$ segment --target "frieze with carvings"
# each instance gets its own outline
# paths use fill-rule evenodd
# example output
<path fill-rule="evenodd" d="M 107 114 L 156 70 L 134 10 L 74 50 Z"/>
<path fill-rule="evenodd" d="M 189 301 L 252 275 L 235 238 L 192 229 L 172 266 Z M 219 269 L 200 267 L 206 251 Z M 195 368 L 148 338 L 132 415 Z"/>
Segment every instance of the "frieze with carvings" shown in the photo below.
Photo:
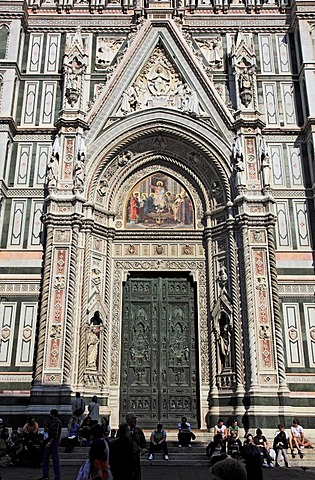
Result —
<path fill-rule="evenodd" d="M 294 284 L 285 284 L 279 283 L 279 293 L 283 296 L 293 296 L 297 295 L 298 296 L 303 295 L 311 298 L 314 296 L 315 292 L 314 284 L 313 283 L 309 284 L 298 284 L 300 285 Z"/>
<path fill-rule="evenodd" d="M 0 285 L 0 292 L 2 292 L 9 295 L 12 294 L 21 293 L 25 293 L 38 296 L 40 291 L 40 283 L 31 283 L 29 282 L 26 284 L 21 281 L 20 283 L 16 284 L 10 282 L 2 283 Z"/>

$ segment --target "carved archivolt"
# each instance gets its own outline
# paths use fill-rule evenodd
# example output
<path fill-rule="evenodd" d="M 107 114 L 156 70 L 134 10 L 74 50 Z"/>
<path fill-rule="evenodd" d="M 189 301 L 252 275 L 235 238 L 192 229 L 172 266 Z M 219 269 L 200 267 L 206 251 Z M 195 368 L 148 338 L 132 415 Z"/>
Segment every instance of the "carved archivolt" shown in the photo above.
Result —
<path fill-rule="evenodd" d="M 190 194 L 197 214 L 197 224 L 201 222 L 205 211 L 209 211 L 220 205 L 224 205 L 228 196 L 225 186 L 216 171 L 211 162 L 198 152 L 189 150 L 182 144 L 174 140 L 169 145 L 159 142 L 163 154 L 152 154 L 150 148 L 156 139 L 149 137 L 147 146 L 144 141 L 138 143 L 127 150 L 121 150 L 113 160 L 108 164 L 99 177 L 95 190 L 95 197 L 94 201 L 117 215 L 117 220 L 122 221 L 123 217 L 123 206 L 130 190 L 142 179 L 157 172 L 162 171 L 172 177 L 176 178 Z M 167 150 L 174 152 L 180 152 L 171 154 Z M 137 151 L 149 153 L 137 153 Z M 118 175 L 117 170 L 121 170 Z"/>

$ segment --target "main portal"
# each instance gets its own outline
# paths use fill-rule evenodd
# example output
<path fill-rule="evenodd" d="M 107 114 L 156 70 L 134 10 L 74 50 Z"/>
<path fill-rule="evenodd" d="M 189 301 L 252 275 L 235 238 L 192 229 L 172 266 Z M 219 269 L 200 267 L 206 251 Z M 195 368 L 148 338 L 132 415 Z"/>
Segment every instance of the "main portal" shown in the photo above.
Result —
<path fill-rule="evenodd" d="M 195 286 L 189 275 L 148 275 L 130 275 L 124 286 L 123 307 L 122 338 L 120 418 L 122 422 L 127 412 L 132 411 L 136 413 L 142 427 L 152 427 L 160 420 L 164 426 L 174 427 L 182 415 L 186 415 L 191 425 L 198 426 L 200 422 L 198 418 L 197 369 L 196 328 L 197 318 L 195 292 Z"/>

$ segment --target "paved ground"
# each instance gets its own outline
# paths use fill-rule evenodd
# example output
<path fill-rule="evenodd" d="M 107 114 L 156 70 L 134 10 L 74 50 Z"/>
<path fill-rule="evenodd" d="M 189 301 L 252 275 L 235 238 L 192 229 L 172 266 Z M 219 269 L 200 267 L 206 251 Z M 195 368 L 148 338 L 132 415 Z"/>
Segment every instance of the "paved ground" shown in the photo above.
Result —
<path fill-rule="evenodd" d="M 207 467 L 198 467 L 194 466 L 190 467 L 185 466 L 181 467 L 167 466 L 159 466 L 150 465 L 142 467 L 142 480 L 210 480 L 209 471 Z M 285 468 L 274 468 L 272 469 L 264 469 L 264 480 L 288 480 L 289 475 L 296 480 L 314 480 L 315 476 L 315 468 L 310 468 L 304 471 L 300 468 L 291 468 L 290 470 Z M 0 469 L 0 473 L 4 480 L 38 480 L 42 475 L 41 469 L 35 469 L 10 467 L 5 469 Z M 62 480 L 76 480 L 78 468 L 71 466 L 68 467 L 62 466 Z M 51 480 L 53 479 L 53 475 L 51 471 Z"/>

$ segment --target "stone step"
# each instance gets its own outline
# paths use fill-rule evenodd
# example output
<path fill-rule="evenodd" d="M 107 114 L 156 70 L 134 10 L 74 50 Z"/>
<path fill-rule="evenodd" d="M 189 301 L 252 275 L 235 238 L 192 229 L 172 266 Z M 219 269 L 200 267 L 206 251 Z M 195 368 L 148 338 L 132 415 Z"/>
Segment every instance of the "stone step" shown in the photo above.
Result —
<path fill-rule="evenodd" d="M 162 452 L 156 452 L 152 461 L 148 460 L 148 454 L 142 455 L 141 458 L 141 464 L 163 465 L 167 464 L 172 465 L 198 465 L 209 466 L 209 460 L 205 453 L 205 444 L 199 442 L 193 443 L 192 448 L 184 447 L 180 449 L 177 444 L 170 443 L 168 444 L 169 456 L 170 460 L 168 461 L 164 460 Z M 65 453 L 63 448 L 60 449 L 60 461 L 61 465 L 67 465 L 80 466 L 88 457 L 89 447 L 75 447 L 72 453 Z M 289 454 L 289 460 L 292 467 L 298 467 L 302 466 L 309 467 L 315 467 L 315 451 L 311 449 L 304 449 L 304 458 L 300 459 L 298 455 L 293 460 Z"/>

